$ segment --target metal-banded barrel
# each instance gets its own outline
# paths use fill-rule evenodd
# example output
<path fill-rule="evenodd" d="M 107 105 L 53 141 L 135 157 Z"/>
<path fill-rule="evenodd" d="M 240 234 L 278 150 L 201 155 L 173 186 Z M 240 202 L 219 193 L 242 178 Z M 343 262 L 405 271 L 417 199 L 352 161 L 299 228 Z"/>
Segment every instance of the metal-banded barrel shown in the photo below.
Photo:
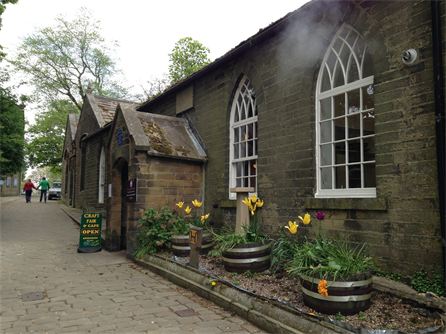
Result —
<path fill-rule="evenodd" d="M 223 252 L 223 263 L 226 271 L 233 272 L 247 272 L 245 271 L 260 272 L 269 269 L 271 262 L 271 243 L 248 243 L 244 244 L 241 244 Z"/>
<path fill-rule="evenodd" d="M 328 296 L 323 296 L 318 293 L 318 287 L 319 279 L 302 275 L 300 276 L 304 302 L 306 305 L 319 312 L 327 314 L 335 314 L 340 313 L 344 315 L 352 315 L 368 309 L 370 307 L 370 303 L 372 288 L 372 280 L 370 276 L 363 280 L 355 281 L 327 281 Z"/>
<path fill-rule="evenodd" d="M 173 235 L 171 238 L 171 244 L 172 250 L 174 255 L 180 257 L 185 257 L 189 256 L 190 252 L 189 239 L 189 235 Z M 207 254 L 211 250 L 213 246 L 213 242 L 211 234 L 207 233 L 203 233 L 202 246 L 199 254 Z"/>

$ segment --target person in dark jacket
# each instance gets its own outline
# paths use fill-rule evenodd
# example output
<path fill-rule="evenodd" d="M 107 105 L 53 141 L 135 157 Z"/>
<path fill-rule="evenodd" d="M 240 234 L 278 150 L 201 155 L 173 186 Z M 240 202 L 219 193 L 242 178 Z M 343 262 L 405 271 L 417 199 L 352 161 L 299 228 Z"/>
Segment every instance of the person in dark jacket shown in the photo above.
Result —
<path fill-rule="evenodd" d="M 25 191 L 26 204 L 27 203 L 31 202 L 32 190 L 34 189 L 38 190 L 37 189 L 31 179 L 27 179 L 29 180 L 24 184 L 23 190 Z"/>

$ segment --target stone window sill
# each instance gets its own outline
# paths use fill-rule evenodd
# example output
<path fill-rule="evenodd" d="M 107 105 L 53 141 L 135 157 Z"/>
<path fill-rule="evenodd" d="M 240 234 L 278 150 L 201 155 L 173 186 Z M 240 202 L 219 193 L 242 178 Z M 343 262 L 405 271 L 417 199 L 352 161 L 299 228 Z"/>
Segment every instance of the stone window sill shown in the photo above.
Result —
<path fill-rule="evenodd" d="M 311 210 L 323 209 L 324 210 L 353 210 L 376 211 L 387 211 L 388 208 L 386 200 L 381 198 L 307 198 L 304 202 L 305 208 Z"/>

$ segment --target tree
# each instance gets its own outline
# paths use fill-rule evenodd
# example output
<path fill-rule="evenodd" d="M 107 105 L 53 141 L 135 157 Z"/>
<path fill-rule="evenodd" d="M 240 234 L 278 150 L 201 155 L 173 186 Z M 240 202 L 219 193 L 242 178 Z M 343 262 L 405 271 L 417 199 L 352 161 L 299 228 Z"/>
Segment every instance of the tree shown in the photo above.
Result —
<path fill-rule="evenodd" d="M 70 100 L 55 100 L 50 103 L 48 110 L 37 115 L 35 124 L 29 127 L 28 132 L 29 137 L 26 147 L 27 158 L 30 166 L 35 167 L 50 167 L 53 172 L 59 173 L 62 165 L 62 155 L 67 117 L 69 113 L 77 113 L 78 111 L 75 105 Z"/>
<path fill-rule="evenodd" d="M 142 88 L 145 96 L 144 96 L 143 100 L 150 100 L 162 93 L 168 86 L 169 85 L 169 81 L 167 77 L 163 76 L 164 77 L 157 77 L 147 81 L 146 86 L 143 86 Z"/>
<path fill-rule="evenodd" d="M 177 41 L 172 51 L 169 55 L 170 60 L 169 69 L 169 78 L 173 84 L 174 83 L 189 76 L 206 65 L 210 63 L 209 54 L 210 50 L 198 41 L 195 40 L 190 37 L 185 37 Z"/>
<path fill-rule="evenodd" d="M 2 85 L 0 88 L 0 175 L 6 175 L 15 173 L 21 171 L 24 166 L 24 98 L 20 103 L 8 88 L 2 88 L 5 82 L 5 77 L 2 76 L 0 81 Z"/>
<path fill-rule="evenodd" d="M 6 8 L 6 4 L 11 3 L 11 4 L 15 4 L 19 1 L 17 0 L 0 0 L 0 27 L 1 29 L 2 22 L 1 15 L 2 15 Z"/>
<path fill-rule="evenodd" d="M 51 100 L 67 98 L 81 111 L 82 99 L 89 84 L 95 93 L 116 97 L 123 97 L 127 94 L 125 89 L 112 80 L 112 75 L 116 73 L 115 64 L 108 52 L 109 50 L 105 41 L 99 33 L 99 26 L 84 8 L 74 20 L 68 21 L 61 17 L 56 18 L 55 26 L 43 28 L 25 38 L 18 50 L 15 60 L 11 60 L 18 70 L 28 75 L 37 92 Z"/>
<path fill-rule="evenodd" d="M 17 0 L 0 0 L 0 30 L 2 26 L 2 19 L 1 17 L 4 12 L 6 8 L 6 4 L 11 3 L 11 4 L 15 4 L 19 1 Z M 7 53 L 3 52 L 3 48 L 1 44 L 0 46 L 0 62 L 5 58 L 6 54 Z"/>

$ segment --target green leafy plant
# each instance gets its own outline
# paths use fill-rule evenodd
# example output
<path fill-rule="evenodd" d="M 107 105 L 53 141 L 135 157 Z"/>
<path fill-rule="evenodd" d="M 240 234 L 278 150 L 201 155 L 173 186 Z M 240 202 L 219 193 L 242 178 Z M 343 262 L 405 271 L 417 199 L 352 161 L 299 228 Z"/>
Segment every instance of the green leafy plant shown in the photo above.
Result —
<path fill-rule="evenodd" d="M 296 247 L 299 247 L 299 244 L 288 236 L 282 233 L 279 237 L 274 243 L 272 249 L 271 271 L 276 273 L 284 270 L 288 265 L 293 258 L 293 256 Z"/>
<path fill-rule="evenodd" d="M 435 294 L 443 297 L 445 293 L 443 285 L 443 279 L 442 274 L 438 272 L 430 273 L 424 270 L 420 270 L 414 274 L 411 278 L 411 285 L 416 291 L 424 293 L 431 292 Z"/>
<path fill-rule="evenodd" d="M 353 279 L 361 277 L 373 268 L 373 259 L 365 255 L 365 245 L 354 247 L 344 241 L 335 241 L 323 239 L 317 239 L 314 241 L 306 241 L 294 249 L 293 259 L 292 259 L 285 270 L 292 275 L 303 275 L 333 280 L 340 279 Z"/>
<path fill-rule="evenodd" d="M 157 210 L 149 208 L 139 220 L 138 225 L 137 241 L 138 241 L 137 247 L 135 253 L 135 257 L 140 258 L 147 254 L 152 254 L 157 252 L 162 249 L 167 247 L 172 234 L 172 223 L 174 216 L 172 211 L 168 208 L 164 208 Z"/>
<path fill-rule="evenodd" d="M 212 256 L 221 256 L 223 252 L 236 246 L 242 244 L 254 242 L 262 242 L 268 239 L 268 237 L 261 233 L 256 212 L 258 208 L 263 207 L 264 202 L 255 195 L 253 195 L 244 199 L 243 203 L 247 206 L 250 213 L 250 222 L 247 226 L 243 226 L 244 234 L 239 234 L 226 228 L 222 232 L 218 233 L 214 231 L 211 231 L 214 239 L 214 249 L 208 254 Z"/>
<path fill-rule="evenodd" d="M 224 251 L 225 251 L 236 246 L 236 245 L 246 243 L 246 237 L 243 235 L 237 234 L 228 230 L 225 230 L 221 233 L 216 233 L 215 231 L 211 231 L 212 235 L 213 235 L 214 245 L 213 249 L 209 253 L 209 255 L 217 257 L 222 255 Z"/>

